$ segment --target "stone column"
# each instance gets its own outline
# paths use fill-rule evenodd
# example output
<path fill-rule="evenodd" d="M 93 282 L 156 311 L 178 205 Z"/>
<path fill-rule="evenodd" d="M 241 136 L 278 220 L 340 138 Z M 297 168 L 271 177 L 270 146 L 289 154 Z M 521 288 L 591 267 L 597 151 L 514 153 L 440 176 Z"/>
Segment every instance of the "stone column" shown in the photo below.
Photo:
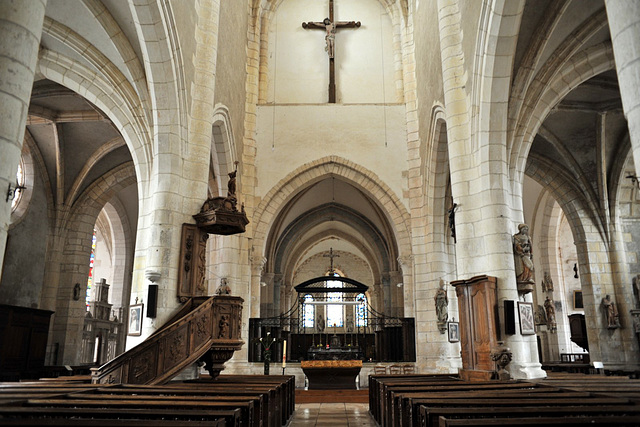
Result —
<path fill-rule="evenodd" d="M 606 0 L 605 2 L 612 42 L 619 84 L 623 106 L 624 114 L 627 119 L 635 165 L 636 175 L 640 175 L 640 35 L 640 3 L 636 0 Z"/>
<path fill-rule="evenodd" d="M 3 0 L 0 4 L 0 195 L 1 199 L 0 204 L 0 272 L 1 272 L 11 214 L 11 200 L 6 200 L 9 187 L 15 187 L 17 167 L 20 160 L 30 97 L 33 83 L 46 4 L 46 0 Z"/>

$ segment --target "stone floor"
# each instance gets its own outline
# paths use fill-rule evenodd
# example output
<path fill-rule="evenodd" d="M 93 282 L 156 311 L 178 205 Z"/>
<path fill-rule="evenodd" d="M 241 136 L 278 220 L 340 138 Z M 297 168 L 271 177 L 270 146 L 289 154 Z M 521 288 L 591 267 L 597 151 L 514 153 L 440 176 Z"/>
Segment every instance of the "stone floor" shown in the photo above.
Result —
<path fill-rule="evenodd" d="M 347 427 L 358 426 L 368 426 L 375 427 L 377 424 L 368 411 L 369 406 L 368 403 L 302 403 L 296 405 L 296 409 L 289 424 L 290 427 L 305 426 Z"/>

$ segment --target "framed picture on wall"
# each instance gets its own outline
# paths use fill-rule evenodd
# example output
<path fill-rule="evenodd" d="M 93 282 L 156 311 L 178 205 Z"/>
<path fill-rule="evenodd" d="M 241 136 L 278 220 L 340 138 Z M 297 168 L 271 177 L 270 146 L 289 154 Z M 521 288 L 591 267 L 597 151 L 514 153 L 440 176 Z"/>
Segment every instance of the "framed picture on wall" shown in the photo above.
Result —
<path fill-rule="evenodd" d="M 141 332 L 143 308 L 143 304 L 130 305 L 129 322 L 128 335 L 133 336 L 140 336 Z"/>
<path fill-rule="evenodd" d="M 573 303 L 574 309 L 582 309 L 584 308 L 583 301 L 583 295 L 581 290 L 574 290 L 573 299 Z"/>
<path fill-rule="evenodd" d="M 520 331 L 522 335 L 530 335 L 535 334 L 535 326 L 533 308 L 533 304 L 526 302 L 518 302 L 518 306 L 520 325 Z"/>
<path fill-rule="evenodd" d="M 459 342 L 460 338 L 459 331 L 459 322 L 448 322 L 448 340 L 453 343 L 455 342 Z"/>

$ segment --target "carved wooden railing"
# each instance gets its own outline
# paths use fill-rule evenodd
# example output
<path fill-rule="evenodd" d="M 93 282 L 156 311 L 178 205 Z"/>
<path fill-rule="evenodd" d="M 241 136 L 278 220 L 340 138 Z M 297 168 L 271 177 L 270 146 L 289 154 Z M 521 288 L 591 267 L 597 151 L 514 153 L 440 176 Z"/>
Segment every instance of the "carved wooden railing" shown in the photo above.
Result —
<path fill-rule="evenodd" d="M 148 384 L 153 385 L 166 383 L 187 367 L 198 361 L 206 362 L 206 368 L 214 378 L 224 367 L 224 363 L 232 357 L 234 352 L 240 349 L 244 343 L 241 339 L 242 298 L 231 296 L 214 296 L 203 301 L 196 299 L 189 299 L 180 310 L 180 314 L 186 313 L 176 320 L 176 316 L 169 322 L 140 344 L 100 367 L 92 369 L 92 383 L 97 384 L 123 383 L 128 384 Z"/>

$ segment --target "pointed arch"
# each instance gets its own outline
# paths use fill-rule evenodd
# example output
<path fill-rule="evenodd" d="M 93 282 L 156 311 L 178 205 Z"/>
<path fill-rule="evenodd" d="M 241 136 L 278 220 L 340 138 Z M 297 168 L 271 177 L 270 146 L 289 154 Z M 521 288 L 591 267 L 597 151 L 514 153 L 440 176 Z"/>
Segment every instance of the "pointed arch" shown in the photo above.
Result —
<path fill-rule="evenodd" d="M 263 198 L 254 213 L 253 249 L 255 254 L 262 254 L 265 249 L 266 241 L 269 230 L 279 213 L 290 199 L 301 190 L 329 176 L 339 177 L 362 191 L 380 206 L 387 220 L 394 231 L 400 257 L 411 254 L 409 222 L 410 224 L 410 215 L 400 200 L 386 184 L 375 174 L 365 168 L 339 156 L 327 156 L 302 166 L 290 173 L 276 184 Z"/>

